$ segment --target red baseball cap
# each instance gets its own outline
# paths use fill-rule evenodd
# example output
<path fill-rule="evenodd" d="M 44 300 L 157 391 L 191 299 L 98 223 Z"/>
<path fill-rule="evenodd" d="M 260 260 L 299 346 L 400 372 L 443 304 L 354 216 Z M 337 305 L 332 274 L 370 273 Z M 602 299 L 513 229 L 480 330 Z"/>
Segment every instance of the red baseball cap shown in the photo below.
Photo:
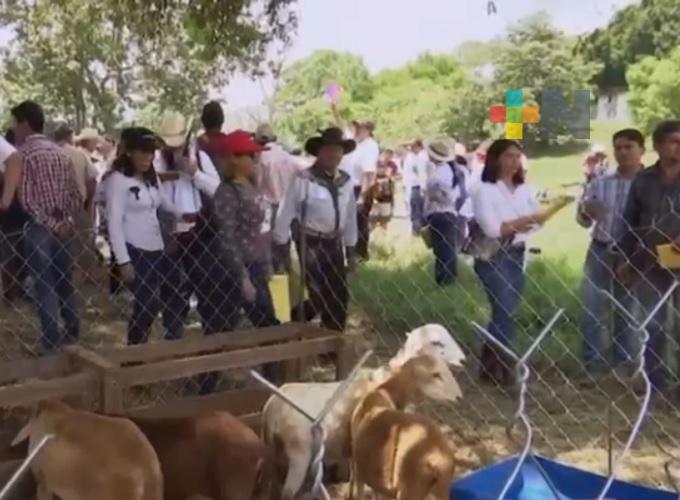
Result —
<path fill-rule="evenodd" d="M 268 149 L 255 141 L 251 133 L 239 129 L 228 134 L 222 134 L 214 138 L 211 142 L 211 147 L 217 152 L 224 154 L 236 155 L 253 154 Z"/>

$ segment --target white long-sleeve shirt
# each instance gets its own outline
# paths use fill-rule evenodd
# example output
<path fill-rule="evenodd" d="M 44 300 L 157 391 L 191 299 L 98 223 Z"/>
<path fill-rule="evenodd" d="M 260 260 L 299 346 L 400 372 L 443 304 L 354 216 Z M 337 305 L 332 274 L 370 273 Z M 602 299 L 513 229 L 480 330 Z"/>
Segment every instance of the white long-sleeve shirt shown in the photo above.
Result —
<path fill-rule="evenodd" d="M 504 183 L 500 181 L 495 183 L 487 183 L 483 182 L 477 185 L 473 195 L 473 206 L 474 218 L 486 236 L 493 238 L 501 238 L 501 224 L 526 216 L 536 214 L 540 209 L 540 205 L 531 186 L 523 183 L 512 190 Z M 519 233 L 514 236 L 513 244 L 525 243 L 531 231 L 526 233 Z"/>
<path fill-rule="evenodd" d="M 301 168 L 296 158 L 283 149 L 283 147 L 276 143 L 268 143 L 269 150 L 262 152 L 258 167 L 258 183 L 267 201 L 273 204 L 279 204 L 283 199 L 294 177 Z"/>
<path fill-rule="evenodd" d="M 121 265 L 130 262 L 127 244 L 146 251 L 159 251 L 164 249 L 164 245 L 157 213 L 159 207 L 180 217 L 181 213 L 159 189 L 144 182 L 134 177 L 128 177 L 119 172 L 114 172 L 107 178 L 105 191 L 106 203 L 107 225 L 111 246 L 117 262 Z"/>
<path fill-rule="evenodd" d="M 202 203 L 200 193 L 202 192 L 212 198 L 220 183 L 220 178 L 215 167 L 210 158 L 205 152 L 199 151 L 201 166 L 192 177 L 182 171 L 178 180 L 161 182 L 161 191 L 176 207 L 184 213 L 197 213 L 202 209 Z M 162 154 L 158 151 L 154 160 L 154 167 L 158 173 L 164 173 L 168 171 L 168 166 Z M 175 227 L 175 233 L 183 233 L 191 230 L 195 223 L 178 222 Z M 190 149 L 190 160 L 195 162 L 196 156 L 195 150 Z"/>
<path fill-rule="evenodd" d="M 335 232 L 336 226 L 336 212 L 330 190 L 307 169 L 296 176 L 279 208 L 272 235 L 274 242 L 278 244 L 283 244 L 289 241 L 291 223 L 295 220 L 302 222 L 302 206 L 306 203 L 304 229 L 323 234 L 331 234 Z M 342 236 L 345 247 L 355 247 L 358 238 L 357 227 L 356 204 L 352 180 L 347 172 L 339 171 L 334 183 L 338 188 L 338 231 Z"/>
<path fill-rule="evenodd" d="M 427 188 L 425 192 L 425 205 L 424 210 L 426 215 L 437 213 L 446 213 L 459 214 L 456 205 L 462 195 L 461 190 L 459 185 L 453 186 L 454 178 L 452 168 L 449 164 L 443 163 L 441 164 L 433 165 L 432 173 L 427 182 Z"/>

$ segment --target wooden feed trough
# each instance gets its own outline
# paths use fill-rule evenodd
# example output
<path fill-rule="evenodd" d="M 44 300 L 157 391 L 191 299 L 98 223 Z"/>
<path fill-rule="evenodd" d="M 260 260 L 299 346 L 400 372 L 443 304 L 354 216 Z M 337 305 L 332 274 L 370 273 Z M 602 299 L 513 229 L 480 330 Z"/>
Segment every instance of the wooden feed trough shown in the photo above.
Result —
<path fill-rule="evenodd" d="M 11 422 L 12 409 L 31 406 L 42 400 L 54 398 L 62 399 L 74 405 L 103 413 L 128 415 L 138 417 L 172 417 L 189 416 L 215 410 L 227 411 L 242 418 L 258 432 L 260 412 L 270 393 L 259 386 L 246 389 L 218 392 L 205 396 L 182 397 L 173 401 L 154 401 L 126 405 L 124 394 L 135 387 L 187 379 L 204 373 L 247 369 L 267 363 L 279 363 L 282 382 L 297 380 L 301 377 L 300 359 L 330 354 L 336 361 L 336 379 L 343 379 L 356 361 L 356 347 L 353 337 L 329 331 L 310 324 L 288 323 L 274 327 L 230 332 L 206 337 L 202 336 L 173 341 L 161 341 L 142 345 L 91 350 L 78 346 L 71 346 L 56 354 L 40 358 L 0 363 L 0 405 L 4 421 L 0 435 L 0 484 L 4 484 L 26 453 L 25 445 L 14 450 L 8 447 L 19 428 L 19 421 Z M 26 499 L 25 492 L 29 478 L 18 486 L 16 495 L 9 498 Z M 24 420 L 27 414 L 25 409 L 21 415 Z"/>

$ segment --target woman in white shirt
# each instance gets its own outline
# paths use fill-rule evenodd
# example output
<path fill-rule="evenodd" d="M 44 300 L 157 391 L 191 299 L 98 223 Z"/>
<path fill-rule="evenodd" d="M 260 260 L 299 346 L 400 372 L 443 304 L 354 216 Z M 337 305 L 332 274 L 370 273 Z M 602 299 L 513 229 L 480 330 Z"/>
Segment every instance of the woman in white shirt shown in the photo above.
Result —
<path fill-rule="evenodd" d="M 491 319 L 487 330 L 505 345 L 512 343 L 514 315 L 520 303 L 525 280 L 523 265 L 528 234 L 544 222 L 533 189 L 524 182 L 521 145 L 515 141 L 504 139 L 494 142 L 488 149 L 480 183 L 473 195 L 473 210 L 476 223 L 486 237 L 500 242 L 499 248 L 488 258 L 477 257 L 474 268 L 486 291 L 491 307 Z M 488 342 L 483 348 L 480 358 L 482 380 L 501 385 L 508 385 L 513 382 L 509 361 Z"/>
<path fill-rule="evenodd" d="M 154 320 L 160 310 L 158 295 L 163 275 L 162 264 L 164 245 L 157 211 L 161 208 L 187 221 L 193 217 L 188 214 L 183 217 L 171 202 L 160 193 L 158 179 L 152 163 L 158 142 L 156 136 L 137 131 L 127 138 L 125 153 L 115 160 L 112 167 L 114 171 L 107 180 L 106 195 L 107 225 L 111 246 L 123 280 L 129 285 L 133 295 L 133 308 L 128 327 L 128 345 L 146 342 Z"/>

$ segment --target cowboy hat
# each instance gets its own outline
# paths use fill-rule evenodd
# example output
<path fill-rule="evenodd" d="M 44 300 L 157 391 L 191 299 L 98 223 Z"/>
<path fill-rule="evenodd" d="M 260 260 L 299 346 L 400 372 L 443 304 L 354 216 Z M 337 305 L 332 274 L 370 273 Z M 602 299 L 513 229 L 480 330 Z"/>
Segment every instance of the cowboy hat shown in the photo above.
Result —
<path fill-rule="evenodd" d="M 101 137 L 96 129 L 92 128 L 86 128 L 81 130 L 81 133 L 74 139 L 78 142 L 85 140 L 97 140 L 101 139 Z"/>
<path fill-rule="evenodd" d="M 266 123 L 261 123 L 257 128 L 254 135 L 256 140 L 259 142 L 269 142 L 276 141 L 276 136 L 270 124 Z"/>
<path fill-rule="evenodd" d="M 158 135 L 166 145 L 171 148 L 175 148 L 183 146 L 187 139 L 187 135 L 190 129 L 190 125 L 189 121 L 185 116 L 178 112 L 172 111 L 163 112 L 158 129 Z"/>
<path fill-rule="evenodd" d="M 310 138 L 305 144 L 305 151 L 313 156 L 317 156 L 321 148 L 326 145 L 340 145 L 343 149 L 345 155 L 352 152 L 356 147 L 356 142 L 351 139 L 344 139 L 342 129 L 335 127 L 331 127 L 324 130 L 320 130 L 318 131 L 320 135 Z"/>
<path fill-rule="evenodd" d="M 452 161 L 456 158 L 455 147 L 455 141 L 448 138 L 441 138 L 433 140 L 426 141 L 424 147 L 428 155 L 432 160 L 443 163 L 447 163 Z"/>

